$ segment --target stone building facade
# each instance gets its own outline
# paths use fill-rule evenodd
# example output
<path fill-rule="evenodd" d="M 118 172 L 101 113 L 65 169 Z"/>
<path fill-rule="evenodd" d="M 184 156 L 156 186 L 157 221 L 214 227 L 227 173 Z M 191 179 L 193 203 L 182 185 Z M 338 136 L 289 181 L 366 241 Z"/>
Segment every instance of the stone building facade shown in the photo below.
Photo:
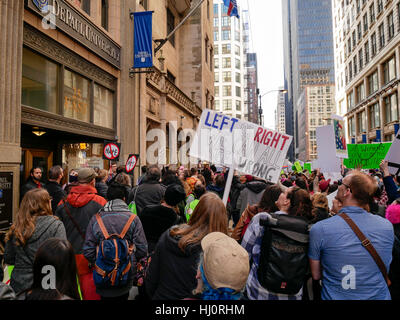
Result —
<path fill-rule="evenodd" d="M 339 3 L 335 0 L 336 10 L 336 15 L 340 15 L 345 20 L 340 31 L 342 44 L 344 49 L 342 62 L 344 70 L 345 93 L 347 109 L 346 113 L 349 141 L 351 143 L 366 143 L 392 141 L 399 128 L 399 114 L 400 38 L 400 2 L 391 0 L 371 0 L 365 1 L 355 0 Z"/>
<path fill-rule="evenodd" d="M 135 170 L 136 178 L 139 173 L 139 167 L 146 164 L 146 137 L 152 128 L 161 128 L 168 135 L 167 124 L 176 120 L 178 132 L 187 129 L 195 129 L 203 108 L 213 106 L 212 27 L 212 7 L 207 0 L 180 29 L 175 36 L 175 46 L 167 43 L 154 59 L 155 65 L 153 72 L 145 74 L 132 74 L 133 54 L 133 23 L 130 13 L 136 11 L 153 10 L 153 40 L 165 38 L 169 30 L 178 24 L 189 11 L 193 4 L 188 0 L 160 0 L 156 1 L 130 0 L 119 1 L 105 0 L 49 0 L 50 11 L 40 6 L 47 1 L 19 0 L 0 0 L 0 51 L 0 79 L 8 79 L 0 84 L 0 229 L 7 229 L 19 206 L 20 188 L 29 175 L 29 170 L 34 166 L 43 167 L 45 179 L 50 166 L 57 164 L 62 165 L 66 176 L 69 170 L 84 167 L 96 167 L 108 169 L 110 162 L 102 159 L 104 140 L 122 143 L 119 164 L 125 164 L 129 154 L 140 154 L 140 161 Z"/>

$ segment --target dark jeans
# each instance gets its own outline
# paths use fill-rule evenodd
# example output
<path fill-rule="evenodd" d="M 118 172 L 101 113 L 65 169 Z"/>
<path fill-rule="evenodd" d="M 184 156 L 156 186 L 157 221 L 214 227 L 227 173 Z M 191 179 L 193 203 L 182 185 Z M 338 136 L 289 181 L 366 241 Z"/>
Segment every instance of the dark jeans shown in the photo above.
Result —
<path fill-rule="evenodd" d="M 105 297 L 101 296 L 101 300 L 116 301 L 124 301 L 128 300 L 129 296 L 129 293 L 126 294 L 121 296 L 113 297 Z"/>

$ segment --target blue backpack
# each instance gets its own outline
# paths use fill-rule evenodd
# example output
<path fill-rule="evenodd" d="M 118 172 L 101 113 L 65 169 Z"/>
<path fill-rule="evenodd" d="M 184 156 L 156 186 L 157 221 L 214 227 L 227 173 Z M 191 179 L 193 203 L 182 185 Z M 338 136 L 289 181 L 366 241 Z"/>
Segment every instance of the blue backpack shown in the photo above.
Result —
<path fill-rule="evenodd" d="M 127 240 L 124 238 L 132 223 L 136 216 L 132 214 L 120 234 L 114 234 L 110 235 L 106 229 L 100 215 L 96 214 L 97 221 L 105 239 L 101 241 L 97 249 L 96 260 L 93 275 L 94 282 L 97 288 L 111 288 L 123 286 L 127 284 L 129 272 L 131 269 L 131 256 L 135 249 L 134 243 L 130 246 Z"/>

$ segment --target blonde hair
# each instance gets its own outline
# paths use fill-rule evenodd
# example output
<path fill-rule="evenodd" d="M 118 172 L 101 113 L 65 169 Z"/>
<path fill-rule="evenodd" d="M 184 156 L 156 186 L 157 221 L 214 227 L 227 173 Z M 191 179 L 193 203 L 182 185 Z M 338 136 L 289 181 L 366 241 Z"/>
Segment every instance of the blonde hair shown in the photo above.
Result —
<path fill-rule="evenodd" d="M 38 216 L 48 216 L 53 215 L 50 202 L 51 198 L 47 190 L 40 188 L 36 188 L 27 192 L 23 198 L 19 209 L 15 221 L 6 235 L 5 241 L 7 242 L 13 235 L 15 238 L 15 244 L 18 246 L 25 246 L 27 242 L 31 237 L 34 232 L 36 224 L 36 220 Z"/>
<path fill-rule="evenodd" d="M 311 198 L 313 207 L 312 212 L 313 216 L 317 216 L 316 215 L 318 208 L 321 208 L 329 212 L 329 207 L 328 200 L 325 194 L 318 192 L 316 193 L 314 193 Z"/>
<path fill-rule="evenodd" d="M 203 238 L 208 234 L 212 232 L 221 232 L 227 235 L 228 231 L 228 219 L 226 209 L 221 199 L 214 193 L 207 193 L 200 197 L 200 200 L 195 209 L 187 225 L 176 227 L 169 232 L 172 237 L 177 236 L 182 236 L 178 243 L 179 247 L 183 252 L 188 245 L 200 243 Z"/>

